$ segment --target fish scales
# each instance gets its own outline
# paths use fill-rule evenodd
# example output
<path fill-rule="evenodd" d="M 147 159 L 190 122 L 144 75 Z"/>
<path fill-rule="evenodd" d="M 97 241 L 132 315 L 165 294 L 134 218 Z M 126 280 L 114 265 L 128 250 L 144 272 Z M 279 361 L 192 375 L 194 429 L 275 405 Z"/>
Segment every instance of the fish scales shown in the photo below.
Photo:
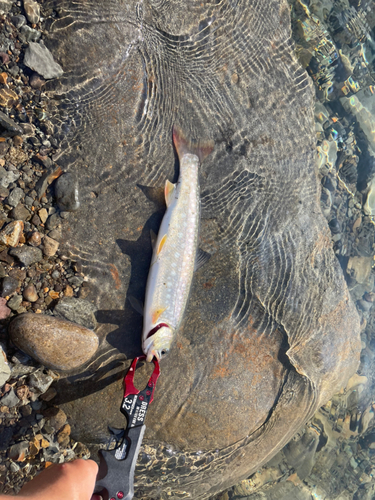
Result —
<path fill-rule="evenodd" d="M 180 161 L 180 169 L 178 182 L 174 185 L 167 181 L 165 191 L 167 208 L 160 227 L 154 250 L 147 282 L 144 312 L 143 341 L 143 349 L 149 362 L 155 356 L 159 359 L 168 352 L 176 331 L 181 323 L 189 295 L 194 271 L 198 240 L 200 213 L 199 169 L 200 163 L 199 157 L 187 150 L 184 140 L 174 131 L 174 140 Z"/>

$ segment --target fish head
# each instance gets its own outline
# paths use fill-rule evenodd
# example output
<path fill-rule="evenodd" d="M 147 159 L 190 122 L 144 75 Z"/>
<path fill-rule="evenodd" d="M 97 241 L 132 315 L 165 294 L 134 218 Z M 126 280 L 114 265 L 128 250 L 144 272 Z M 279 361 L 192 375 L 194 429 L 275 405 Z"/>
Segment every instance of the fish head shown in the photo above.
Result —
<path fill-rule="evenodd" d="M 154 333 L 146 338 L 143 342 L 143 352 L 147 357 L 147 361 L 151 362 L 154 356 L 159 360 L 163 358 L 169 351 L 173 338 L 173 329 L 167 325 L 163 325 Z"/>

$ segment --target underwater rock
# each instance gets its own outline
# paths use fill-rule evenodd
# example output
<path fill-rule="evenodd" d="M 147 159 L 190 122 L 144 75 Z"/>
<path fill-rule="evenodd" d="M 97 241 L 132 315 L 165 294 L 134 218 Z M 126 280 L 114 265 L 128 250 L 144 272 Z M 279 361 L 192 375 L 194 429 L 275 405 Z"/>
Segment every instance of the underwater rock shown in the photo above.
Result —
<path fill-rule="evenodd" d="M 89 369 L 98 373 L 77 375 L 74 382 L 58 380 L 56 402 L 71 416 L 72 436 L 90 443 L 106 440 L 108 409 L 117 409 L 121 383 L 116 380 L 128 365 L 128 359 L 141 354 L 142 318 L 129 307 L 128 295 L 143 297 L 151 258 L 150 229 L 157 233 L 164 209 L 149 201 L 143 187 L 163 188 L 166 179 L 174 179 L 179 168 L 172 140 L 172 127 L 177 124 L 191 142 L 214 141 L 214 152 L 200 164 L 201 219 L 200 246 L 212 257 L 195 275 L 185 318 L 169 354 L 161 362 L 162 374 L 148 412 L 144 448 L 151 459 L 136 469 L 137 484 L 145 498 L 185 493 L 196 500 L 209 497 L 238 481 L 246 478 L 279 451 L 312 415 L 357 369 L 361 347 L 359 319 L 333 249 L 330 231 L 320 209 L 314 122 L 315 97 L 310 79 L 295 57 L 290 28 L 290 6 L 286 0 L 244 0 L 240 5 L 226 0 L 218 4 L 189 0 L 182 3 L 159 2 L 157 8 L 131 0 L 124 5 L 120 0 L 92 5 L 81 1 L 50 2 L 61 14 L 48 20 L 50 29 L 46 42 L 64 69 L 67 78 L 45 83 L 46 104 L 61 145 L 56 162 L 79 179 L 81 204 L 79 211 L 61 222 L 61 254 L 82 265 L 97 311 L 101 346 Z M 172 462 L 166 456 L 159 461 L 159 449 L 164 446 L 177 451 Z M 328 157 L 332 167 L 336 160 L 337 148 L 328 144 Z M 123 425 L 122 415 L 112 410 L 113 425 Z M 106 385 L 97 391 L 99 376 Z M 78 28 L 84 18 L 84 37 Z"/>
<path fill-rule="evenodd" d="M 59 64 L 55 62 L 51 53 L 42 43 L 29 42 L 29 47 L 25 50 L 24 63 L 25 65 L 38 73 L 46 79 L 51 79 L 59 77 L 63 75 L 63 70 Z"/>
<path fill-rule="evenodd" d="M 366 136 L 369 146 L 375 155 L 375 100 L 373 96 L 367 97 L 362 89 L 357 94 L 350 97 L 342 97 L 340 100 L 345 110 L 355 116 L 358 121 L 359 125 Z"/>
<path fill-rule="evenodd" d="M 10 323 L 9 330 L 11 340 L 17 347 L 36 360 L 48 368 L 66 371 L 74 369 L 82 365 L 92 357 L 99 345 L 98 338 L 93 331 L 71 322 L 50 316 L 40 314 L 26 313 L 18 316 Z"/>
<path fill-rule="evenodd" d="M 370 275 L 372 268 L 373 261 L 372 257 L 359 257 L 355 256 L 350 258 L 347 265 L 347 271 L 358 283 L 362 284 L 366 283 Z"/>

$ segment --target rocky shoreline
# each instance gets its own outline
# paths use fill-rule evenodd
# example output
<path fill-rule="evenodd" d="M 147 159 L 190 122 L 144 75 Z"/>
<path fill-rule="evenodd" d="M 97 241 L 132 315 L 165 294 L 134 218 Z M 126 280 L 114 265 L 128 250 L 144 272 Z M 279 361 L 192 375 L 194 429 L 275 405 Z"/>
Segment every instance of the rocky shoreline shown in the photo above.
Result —
<path fill-rule="evenodd" d="M 61 348 L 71 343 L 73 332 L 67 331 L 68 319 L 78 324 L 76 328 L 91 332 L 94 345 L 88 356 L 97 348 L 97 337 L 88 328 L 93 329 L 96 325 L 93 305 L 86 300 L 84 276 L 78 262 L 72 262 L 60 253 L 61 225 L 79 205 L 77 181 L 70 173 L 63 173 L 53 159 L 58 153 L 58 143 L 53 134 L 53 127 L 46 110 L 47 98 L 43 91 L 45 80 L 61 76 L 62 70 L 42 42 L 45 34 L 43 6 L 31 0 L 19 1 L 5 0 L 0 2 L 0 254 L 0 493 L 14 494 L 42 468 L 79 457 L 88 458 L 90 454 L 86 446 L 71 439 L 70 434 L 71 429 L 64 412 L 52 404 L 57 391 L 50 385 L 59 378 L 59 373 L 45 367 L 66 371 L 87 361 L 87 354 L 83 354 L 72 363 L 72 356 L 61 357 Z M 20 328 L 14 328 L 14 343 L 9 343 L 8 324 L 16 315 Z M 46 329 L 34 328 L 35 315 L 45 315 Z M 54 333 L 59 343 L 48 343 L 48 331 Z M 16 339 L 21 330 L 31 333 L 26 341 L 27 333 Z M 15 343 L 24 350 L 23 354 L 15 347 Z M 85 344 L 79 353 L 88 352 Z M 33 359 L 24 353 L 32 354 Z"/>

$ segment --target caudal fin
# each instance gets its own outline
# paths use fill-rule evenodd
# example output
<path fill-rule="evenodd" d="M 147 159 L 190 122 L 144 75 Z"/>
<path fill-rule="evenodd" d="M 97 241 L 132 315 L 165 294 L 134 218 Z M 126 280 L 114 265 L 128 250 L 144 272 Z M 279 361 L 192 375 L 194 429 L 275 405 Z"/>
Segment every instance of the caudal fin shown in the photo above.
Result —
<path fill-rule="evenodd" d="M 184 154 L 192 154 L 197 155 L 201 163 L 212 152 L 214 145 L 213 141 L 200 142 L 202 141 L 195 142 L 189 141 L 178 126 L 173 126 L 173 142 L 180 160 Z"/>

